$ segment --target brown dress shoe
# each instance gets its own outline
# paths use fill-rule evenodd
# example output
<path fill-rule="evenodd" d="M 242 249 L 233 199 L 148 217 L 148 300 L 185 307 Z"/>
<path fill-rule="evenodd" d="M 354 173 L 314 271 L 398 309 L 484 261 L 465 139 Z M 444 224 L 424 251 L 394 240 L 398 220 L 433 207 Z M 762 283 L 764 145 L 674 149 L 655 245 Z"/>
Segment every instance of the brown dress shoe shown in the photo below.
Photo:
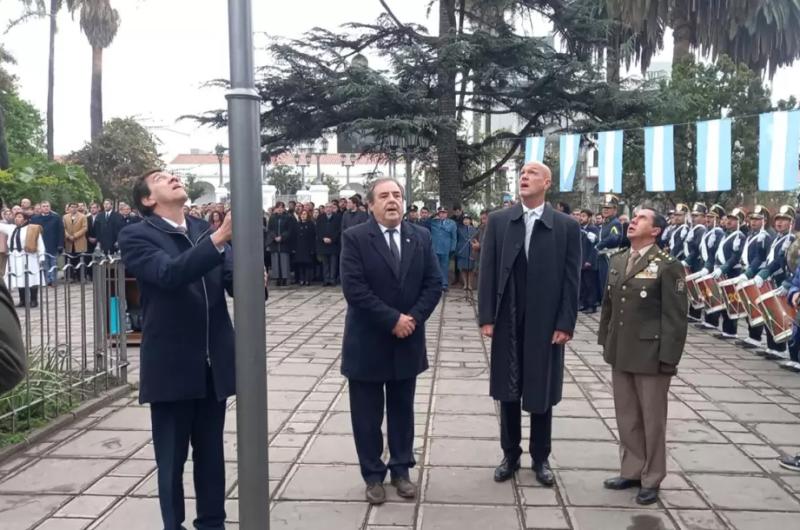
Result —
<path fill-rule="evenodd" d="M 382 483 L 377 482 L 373 482 L 367 484 L 365 495 L 367 500 L 369 504 L 376 505 L 383 504 L 386 499 L 386 495 L 385 490 Z"/>
<path fill-rule="evenodd" d="M 415 498 L 417 494 L 417 488 L 409 479 L 400 477 L 401 478 L 392 478 L 391 483 L 396 489 L 399 496 L 403 498 L 409 498 L 407 499 Z"/>

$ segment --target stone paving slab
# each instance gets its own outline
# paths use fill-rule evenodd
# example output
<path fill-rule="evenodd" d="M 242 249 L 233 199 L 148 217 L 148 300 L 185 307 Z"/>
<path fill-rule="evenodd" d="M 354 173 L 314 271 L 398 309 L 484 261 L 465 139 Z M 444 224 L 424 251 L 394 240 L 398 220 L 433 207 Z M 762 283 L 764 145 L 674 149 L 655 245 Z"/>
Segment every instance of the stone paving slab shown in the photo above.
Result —
<path fill-rule="evenodd" d="M 473 302 L 461 292 L 452 289 L 427 326 L 431 369 L 419 378 L 415 403 L 415 453 L 418 464 L 411 476 L 421 490 L 418 500 L 404 500 L 387 484 L 387 504 L 370 508 L 363 500 L 363 488 L 352 438 L 346 381 L 340 375 L 340 347 L 345 305 L 339 290 L 329 288 L 275 289 L 267 308 L 269 425 L 271 517 L 272 530 L 340 529 L 345 530 L 483 530 L 487 529 L 688 530 L 795 528 L 800 517 L 800 474 L 779 468 L 775 458 L 782 452 L 800 451 L 800 377 L 781 371 L 775 364 L 692 328 L 681 368 L 671 387 L 668 430 L 668 471 L 658 504 L 643 508 L 634 503 L 635 490 L 616 492 L 602 489 L 602 480 L 618 473 L 618 451 L 610 373 L 595 342 L 598 316 L 580 315 L 576 335 L 567 348 L 564 399 L 555 409 L 552 458 L 558 484 L 553 489 L 541 488 L 535 481 L 527 455 L 515 480 L 499 485 L 492 480 L 493 468 L 503 456 L 499 446 L 497 406 L 488 396 L 488 344 L 478 335 Z M 149 411 L 131 394 L 0 464 L 0 526 L 3 530 L 152 529 L 160 526 Z M 238 529 L 235 400 L 230 400 L 225 430 L 228 529 Z M 195 516 L 192 467 L 188 461 L 185 476 L 187 529 Z M 137 351 L 131 350 L 132 374 L 136 377 Z M 523 417 L 524 433 L 530 419 Z"/>

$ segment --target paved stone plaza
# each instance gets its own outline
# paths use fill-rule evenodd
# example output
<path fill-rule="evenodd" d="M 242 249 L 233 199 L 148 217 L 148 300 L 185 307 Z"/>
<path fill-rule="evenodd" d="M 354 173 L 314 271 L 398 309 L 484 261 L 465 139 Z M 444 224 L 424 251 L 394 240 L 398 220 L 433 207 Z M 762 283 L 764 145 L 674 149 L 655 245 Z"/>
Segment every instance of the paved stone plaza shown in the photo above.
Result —
<path fill-rule="evenodd" d="M 558 480 L 554 490 L 536 486 L 528 457 L 515 481 L 497 485 L 492 479 L 493 469 L 500 459 L 496 406 L 488 395 L 487 346 L 478 335 L 474 308 L 460 290 L 451 291 L 430 320 L 428 330 L 431 369 L 419 379 L 417 394 L 417 472 L 413 475 L 420 488 L 419 500 L 403 501 L 387 486 L 388 503 L 374 509 L 365 504 L 350 429 L 346 383 L 338 371 L 345 304 L 338 289 L 275 290 L 268 307 L 270 485 L 273 498 L 272 529 L 469 530 L 541 529 L 622 530 L 797 528 L 800 517 L 800 474 L 781 469 L 775 460 L 780 451 L 800 451 L 800 377 L 780 370 L 775 364 L 693 329 L 679 373 L 672 386 L 668 435 L 670 473 L 663 486 L 660 504 L 643 509 L 634 503 L 635 490 L 617 493 L 602 489 L 602 480 L 615 474 L 618 461 L 610 374 L 595 343 L 598 316 L 582 317 L 567 355 L 565 399 L 555 410 L 553 466 Z M 160 525 L 148 409 L 137 405 L 134 393 L 59 432 L 18 457 L 0 464 L 0 526 L 3 530 L 158 529 Z M 231 403 L 225 437 L 228 463 L 229 528 L 237 528 L 235 403 Z M 187 465 L 186 493 L 193 496 L 191 465 Z M 187 499 L 187 529 L 195 513 L 192 499 Z"/>

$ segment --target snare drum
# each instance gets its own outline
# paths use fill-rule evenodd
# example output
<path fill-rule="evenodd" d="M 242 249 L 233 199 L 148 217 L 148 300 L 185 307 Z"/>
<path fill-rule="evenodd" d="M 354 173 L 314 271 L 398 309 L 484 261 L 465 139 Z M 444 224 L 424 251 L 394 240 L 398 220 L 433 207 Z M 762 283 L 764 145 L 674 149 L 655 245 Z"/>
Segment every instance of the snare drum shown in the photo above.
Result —
<path fill-rule="evenodd" d="M 745 317 L 748 315 L 746 307 L 740 296 L 736 289 L 737 285 L 737 279 L 735 278 L 719 281 L 719 286 L 723 292 L 726 309 L 729 317 L 734 320 Z"/>
<path fill-rule="evenodd" d="M 775 342 L 780 343 L 787 341 L 792 336 L 793 328 L 792 328 L 797 312 L 796 308 L 791 307 L 785 297 L 780 295 L 780 289 L 776 289 L 764 294 L 763 294 L 756 300 L 761 309 L 764 317 L 765 324 L 772 335 Z"/>
<path fill-rule="evenodd" d="M 722 292 L 713 276 L 714 275 L 707 275 L 696 280 L 703 297 L 706 309 L 706 313 L 709 314 L 724 310 L 726 308 Z"/>
<path fill-rule="evenodd" d="M 753 278 L 739 283 L 736 288 L 740 298 L 744 303 L 747 313 L 748 320 L 751 327 L 755 327 L 764 324 L 764 319 L 762 311 L 758 304 L 758 298 L 771 290 L 768 284 L 764 283 L 760 289 Z"/>
<path fill-rule="evenodd" d="M 694 309 L 701 309 L 705 306 L 704 297 L 697 283 L 697 280 L 702 277 L 702 272 L 691 273 L 686 275 L 685 282 L 691 305 Z"/>

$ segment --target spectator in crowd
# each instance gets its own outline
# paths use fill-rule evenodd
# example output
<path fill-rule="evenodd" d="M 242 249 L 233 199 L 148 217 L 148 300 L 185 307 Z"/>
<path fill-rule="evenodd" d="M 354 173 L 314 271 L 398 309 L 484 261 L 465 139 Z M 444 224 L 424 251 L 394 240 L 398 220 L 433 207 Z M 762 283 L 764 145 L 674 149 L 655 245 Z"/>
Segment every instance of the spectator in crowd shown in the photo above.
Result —
<path fill-rule="evenodd" d="M 63 252 L 64 246 L 64 227 L 62 217 L 51 210 L 51 204 L 47 201 L 40 202 L 40 214 L 32 216 L 29 222 L 42 226 L 42 235 L 45 245 L 44 269 L 46 282 L 49 287 L 56 280 L 57 272 L 57 257 Z"/>
<path fill-rule="evenodd" d="M 292 214 L 287 213 L 284 202 L 280 201 L 275 204 L 273 214 L 268 221 L 267 242 L 271 255 L 271 273 L 278 286 L 286 286 L 290 275 L 290 259 L 296 222 Z"/>
<path fill-rule="evenodd" d="M 120 225 L 120 230 L 126 226 L 138 222 L 142 220 L 139 216 L 132 212 L 131 207 L 127 203 L 121 202 L 119 206 L 119 210 L 121 222 Z M 188 213 L 191 215 L 191 212 Z"/>
<path fill-rule="evenodd" d="M 316 222 L 317 254 L 322 261 L 323 271 L 323 286 L 330 286 L 337 284 L 339 260 L 340 239 L 342 230 L 341 225 L 341 219 L 337 212 L 338 204 L 332 201 L 326 205 L 324 214 L 319 216 Z"/>
<path fill-rule="evenodd" d="M 338 201 L 337 207 L 338 209 L 338 213 L 342 214 L 346 211 L 348 210 L 347 198 L 340 198 Z"/>
<path fill-rule="evenodd" d="M 8 260 L 8 235 L 5 230 L 0 229 L 0 284 L 4 284 Z M 0 225 L 9 225 L 6 219 L 6 212 L 10 213 L 10 209 L 4 207 L 0 216 Z"/>
<path fill-rule="evenodd" d="M 292 200 L 291 200 L 287 202 L 286 211 L 288 214 L 292 216 L 297 220 L 296 213 L 296 205 L 297 205 L 296 201 Z"/>
<path fill-rule="evenodd" d="M 352 227 L 367 221 L 369 217 L 366 213 L 359 210 L 359 206 L 361 205 L 361 195 L 356 194 L 345 200 L 347 207 L 345 212 L 342 215 L 341 226 L 342 232 Z"/>
<path fill-rule="evenodd" d="M 79 265 L 83 262 L 83 258 L 88 248 L 88 243 L 87 236 L 88 228 L 87 217 L 78 211 L 78 204 L 73 202 L 68 204 L 68 212 L 63 219 L 65 244 L 64 248 L 69 265 L 71 265 L 71 273 L 72 279 L 76 279 L 80 278 L 80 269 Z"/>
<path fill-rule="evenodd" d="M 31 200 L 27 198 L 21 198 L 19 206 L 23 212 L 28 214 L 29 217 L 33 215 L 33 208 Z"/>
<path fill-rule="evenodd" d="M 139 402 L 150 405 L 153 445 L 157 467 L 157 481 L 163 528 L 177 530 L 183 528 L 184 511 L 183 470 L 191 443 L 197 511 L 194 527 L 200 529 L 222 529 L 225 521 L 225 474 L 223 436 L 227 398 L 235 393 L 234 332 L 224 292 L 233 295 L 233 257 L 229 242 L 232 236 L 232 224 L 229 220 L 211 234 L 205 221 L 183 216 L 182 206 L 188 198 L 179 177 L 157 170 L 136 178 L 133 194 L 135 206 L 148 217 L 147 221 L 127 226 L 120 234 L 119 244 L 126 269 L 135 277 L 141 294 L 143 318 Z"/>
<path fill-rule="evenodd" d="M 106 199 L 103 203 L 103 211 L 99 214 L 95 221 L 95 230 L 98 246 L 107 256 L 117 251 L 117 243 L 119 232 L 122 226 L 122 219 L 120 214 L 113 209 L 113 204 L 110 199 Z"/>
<path fill-rule="evenodd" d="M 419 225 L 430 231 L 431 219 L 430 210 L 426 207 L 423 206 L 419 211 Z"/>
<path fill-rule="evenodd" d="M 474 263 L 473 280 L 477 280 L 477 274 L 479 270 L 481 246 L 482 246 L 488 220 L 489 210 L 482 210 L 480 213 L 480 223 L 478 227 L 477 233 L 471 242 L 472 254 L 471 256 Z"/>
<path fill-rule="evenodd" d="M 572 214 L 572 210 L 570 205 L 566 202 L 562 201 L 558 201 L 555 207 L 557 211 L 564 213 L 567 215 L 571 215 Z"/>
<path fill-rule="evenodd" d="M 88 209 L 87 211 L 86 203 L 82 202 L 78 202 L 77 211 L 85 216 L 86 215 L 88 214 Z"/>
<path fill-rule="evenodd" d="M 222 224 L 224 220 L 225 215 L 217 211 L 212 211 L 209 218 L 209 224 L 212 231 L 216 231 Z"/>
<path fill-rule="evenodd" d="M 11 296 L 5 285 L 0 280 L 0 395 L 12 389 L 24 378 L 26 371 L 26 353 L 23 341 L 19 319 L 14 309 Z"/>
<path fill-rule="evenodd" d="M 602 213 L 596 213 L 594 217 L 594 223 L 596 227 L 601 228 L 604 223 L 604 219 Z"/>
<path fill-rule="evenodd" d="M 314 268 L 316 260 L 316 227 L 311 217 L 309 212 L 303 209 L 300 214 L 300 221 L 297 226 L 297 234 L 295 240 L 293 259 L 296 266 L 297 282 L 301 285 L 306 286 L 310 285 L 314 278 Z"/>
<path fill-rule="evenodd" d="M 440 207 L 437 213 L 437 217 L 431 220 L 430 226 L 431 234 L 434 250 L 438 258 L 441 271 L 442 289 L 447 292 L 449 286 L 449 264 L 450 256 L 455 252 L 457 240 L 457 227 L 454 221 L 448 218 L 448 212 L 446 208 Z"/>
<path fill-rule="evenodd" d="M 595 313 L 600 302 L 598 298 L 598 284 L 599 280 L 598 273 L 598 252 L 596 247 L 600 234 L 599 228 L 591 223 L 593 214 L 589 209 L 584 209 L 579 212 L 578 220 L 581 227 L 582 259 L 579 310 L 589 314 Z"/>
<path fill-rule="evenodd" d="M 464 214 L 460 204 L 453 204 L 453 212 L 450 216 L 450 219 L 456 224 L 456 230 L 460 226 L 462 226 Z M 460 286 L 462 282 L 461 273 L 459 266 L 457 257 L 454 252 L 453 256 L 454 286 Z"/>
<path fill-rule="evenodd" d="M 38 307 L 38 289 L 41 283 L 41 266 L 44 262 L 46 252 L 43 238 L 41 225 L 30 223 L 30 215 L 23 212 L 15 214 L 14 225 L 0 225 L 0 230 L 4 231 L 8 237 L 9 262 L 6 277 L 6 284 L 9 289 L 17 289 L 20 300 L 17 307 Z"/>
<path fill-rule="evenodd" d="M 366 199 L 374 216 L 369 221 L 344 232 L 342 255 L 342 285 L 347 308 L 342 350 L 342 374 L 348 379 L 351 423 L 361 474 L 366 486 L 365 497 L 370 504 L 382 504 L 387 499 L 383 483 L 388 472 L 398 495 L 403 498 L 416 498 L 417 487 L 412 480 L 409 470 L 415 466 L 414 447 L 414 407 L 417 376 L 428 368 L 425 333 L 425 324 L 441 298 L 439 272 L 428 232 L 402 220 L 403 189 L 395 179 L 379 178 L 371 186 Z M 384 444 L 381 427 L 386 405 L 387 433 L 390 456 L 388 464 L 383 461 Z"/>
<path fill-rule="evenodd" d="M 475 286 L 472 273 L 475 268 L 475 264 L 472 253 L 472 245 L 477 235 L 478 230 L 474 226 L 470 214 L 464 214 L 462 218 L 462 222 L 457 228 L 456 263 L 463 276 L 464 286 L 465 290 L 470 290 Z"/>
<path fill-rule="evenodd" d="M 13 213 L 11 209 L 9 208 L 3 208 L 2 211 L 2 215 L 0 215 L 0 223 L 9 224 L 13 224 Z"/>
<path fill-rule="evenodd" d="M 312 217 L 315 222 L 316 222 L 319 217 L 320 214 L 319 209 L 315 208 L 312 208 Z"/>
<path fill-rule="evenodd" d="M 368 214 L 369 212 L 366 205 L 362 203 L 363 204 L 359 205 L 358 210 L 360 211 Z"/>

